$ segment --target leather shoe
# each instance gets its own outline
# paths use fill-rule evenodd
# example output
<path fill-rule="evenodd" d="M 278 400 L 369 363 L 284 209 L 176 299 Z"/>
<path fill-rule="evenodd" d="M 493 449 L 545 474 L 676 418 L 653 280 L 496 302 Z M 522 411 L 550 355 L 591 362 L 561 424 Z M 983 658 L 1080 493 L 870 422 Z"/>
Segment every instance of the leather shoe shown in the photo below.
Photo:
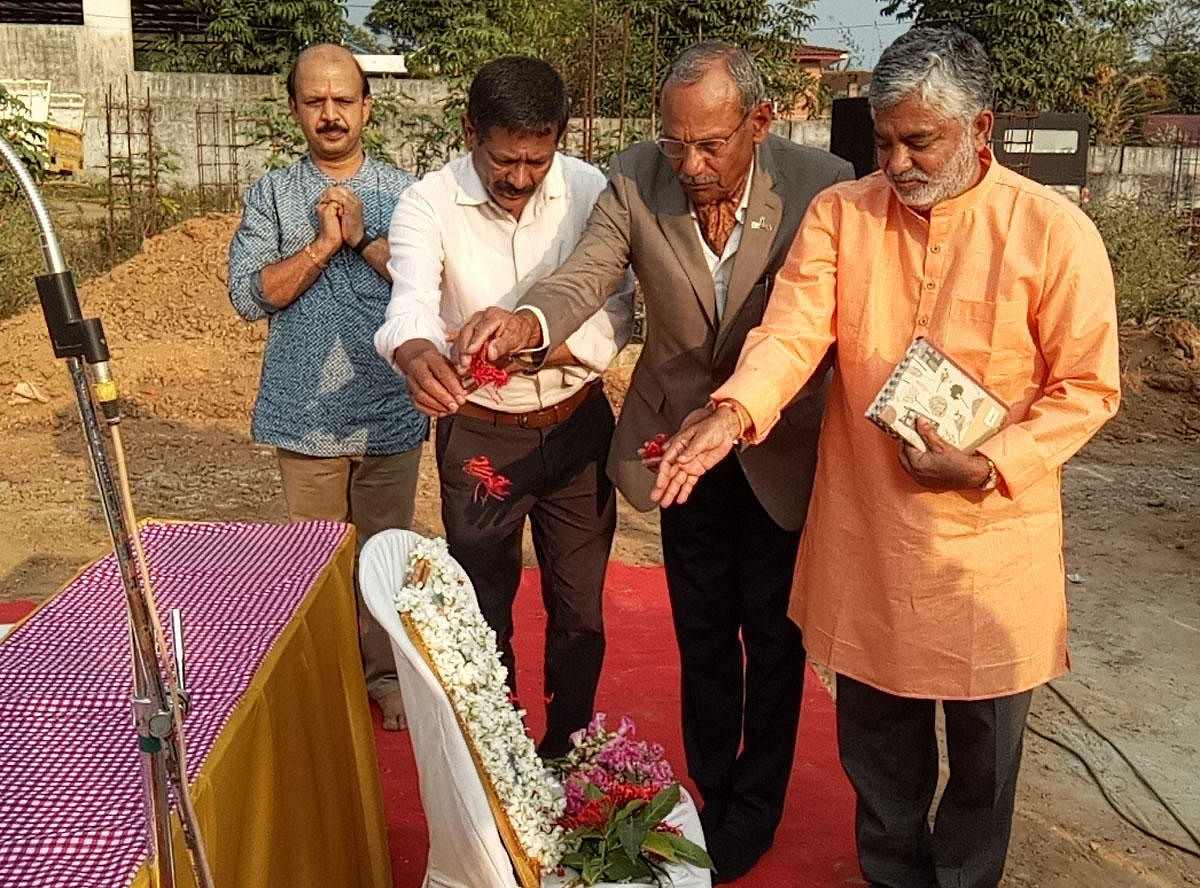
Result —
<path fill-rule="evenodd" d="M 712 883 L 715 885 L 729 883 L 743 876 L 752 869 L 771 846 L 771 841 L 752 841 L 744 839 L 727 830 L 718 830 L 712 836 L 706 837 L 707 850 L 714 864 Z"/>

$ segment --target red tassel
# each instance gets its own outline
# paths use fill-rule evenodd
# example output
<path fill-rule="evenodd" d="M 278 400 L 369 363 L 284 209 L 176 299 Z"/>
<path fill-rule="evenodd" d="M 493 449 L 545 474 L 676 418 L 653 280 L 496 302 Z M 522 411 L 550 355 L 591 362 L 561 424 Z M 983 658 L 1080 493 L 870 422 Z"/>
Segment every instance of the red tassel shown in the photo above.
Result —
<path fill-rule="evenodd" d="M 499 388 L 504 386 L 510 379 L 510 374 L 488 361 L 486 357 L 486 345 L 472 356 L 469 372 L 471 378 L 477 389 L 490 384 Z"/>
<path fill-rule="evenodd" d="M 496 473 L 491 464 L 489 456 L 477 456 L 464 461 L 463 470 L 468 476 L 478 479 L 472 498 L 474 502 L 479 503 L 485 501 L 489 497 L 499 500 L 505 500 L 511 493 L 511 480 L 506 476 Z"/>

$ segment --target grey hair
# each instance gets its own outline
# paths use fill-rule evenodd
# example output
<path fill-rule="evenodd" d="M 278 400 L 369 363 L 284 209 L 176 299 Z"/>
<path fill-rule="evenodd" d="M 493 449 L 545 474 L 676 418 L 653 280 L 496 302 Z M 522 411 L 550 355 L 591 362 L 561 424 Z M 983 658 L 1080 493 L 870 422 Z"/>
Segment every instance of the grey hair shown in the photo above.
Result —
<path fill-rule="evenodd" d="M 681 51 L 670 64 L 663 86 L 673 83 L 689 85 L 700 81 L 716 61 L 723 61 L 739 94 L 743 112 L 748 113 L 766 100 L 766 91 L 760 71 L 750 54 L 743 48 L 735 44 L 718 40 L 697 42 Z"/>
<path fill-rule="evenodd" d="M 882 53 L 874 69 L 869 87 L 869 101 L 873 113 L 893 107 L 914 95 L 926 105 L 948 116 L 969 123 L 985 108 L 991 107 L 993 98 L 993 79 L 991 65 L 984 48 L 976 38 L 958 27 L 928 27 L 918 26 L 900 36 Z"/>

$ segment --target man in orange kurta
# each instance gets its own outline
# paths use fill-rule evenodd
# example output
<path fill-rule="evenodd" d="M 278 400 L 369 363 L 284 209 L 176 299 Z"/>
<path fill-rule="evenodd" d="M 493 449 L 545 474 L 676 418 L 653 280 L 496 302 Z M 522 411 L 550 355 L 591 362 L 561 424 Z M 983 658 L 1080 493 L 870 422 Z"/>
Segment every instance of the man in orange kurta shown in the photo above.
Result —
<path fill-rule="evenodd" d="M 812 657 L 836 670 L 840 755 L 859 799 L 856 827 L 861 868 L 871 885 L 906 888 L 995 886 L 1003 873 L 1024 724 L 1033 688 L 1063 673 L 1068 664 L 1060 486 L 1061 467 L 1118 408 L 1117 324 L 1112 278 L 1104 244 L 1086 216 L 1061 196 L 1000 166 L 986 148 L 994 120 L 988 59 L 975 39 L 956 29 L 917 28 L 897 40 L 881 57 L 870 88 L 880 171 L 853 183 L 838 184 L 814 199 L 775 285 L 761 326 L 748 335 L 735 374 L 713 394 L 711 415 L 677 434 L 667 447 L 654 494 L 663 505 L 685 500 L 697 478 L 741 440 L 750 446 L 763 438 L 836 341 L 836 373 L 820 438 L 817 475 L 797 562 L 791 608 Z M 1003 430 L 967 456 L 940 439 L 929 424 L 918 425 L 927 450 L 894 442 L 863 415 L 915 337 L 930 340 L 1010 407 Z M 951 774 L 932 831 L 927 820 L 938 776 L 933 707 L 943 700 Z"/>

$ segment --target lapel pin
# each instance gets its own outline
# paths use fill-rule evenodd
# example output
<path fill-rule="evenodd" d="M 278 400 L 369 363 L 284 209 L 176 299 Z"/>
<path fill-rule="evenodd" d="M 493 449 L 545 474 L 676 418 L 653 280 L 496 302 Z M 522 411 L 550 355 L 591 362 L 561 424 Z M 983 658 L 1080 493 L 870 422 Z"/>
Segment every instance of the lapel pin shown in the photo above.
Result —
<path fill-rule="evenodd" d="M 752 220 L 750 226 L 752 230 L 758 229 L 762 229 L 768 232 L 774 231 L 774 226 L 766 221 L 765 217 L 761 216 L 758 219 Z"/>

